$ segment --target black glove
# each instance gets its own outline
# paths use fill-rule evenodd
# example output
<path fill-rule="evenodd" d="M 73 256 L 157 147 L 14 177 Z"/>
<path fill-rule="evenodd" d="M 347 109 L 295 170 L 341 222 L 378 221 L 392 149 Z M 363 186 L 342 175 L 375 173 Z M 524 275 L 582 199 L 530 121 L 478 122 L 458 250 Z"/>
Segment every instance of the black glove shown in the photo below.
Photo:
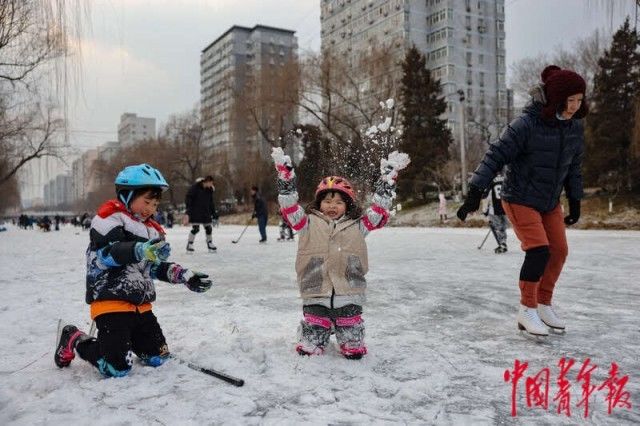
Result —
<path fill-rule="evenodd" d="M 457 215 L 460 220 L 465 221 L 468 214 L 476 211 L 479 209 L 481 201 L 483 194 L 483 190 L 479 188 L 474 185 L 470 185 L 467 197 L 464 202 L 462 206 L 457 210 Z"/>
<path fill-rule="evenodd" d="M 253 219 L 257 217 L 257 215 L 255 211 L 252 213 L 251 219 Z"/>
<path fill-rule="evenodd" d="M 566 225 L 572 225 L 579 221 L 581 210 L 581 205 L 579 199 L 568 199 L 569 209 L 569 215 L 565 216 L 564 221 Z"/>
<path fill-rule="evenodd" d="M 187 271 L 187 273 L 183 276 L 186 280 L 185 284 L 189 290 L 199 293 L 205 292 L 211 288 L 212 284 L 212 280 L 208 279 L 208 275 L 203 273 Z"/>

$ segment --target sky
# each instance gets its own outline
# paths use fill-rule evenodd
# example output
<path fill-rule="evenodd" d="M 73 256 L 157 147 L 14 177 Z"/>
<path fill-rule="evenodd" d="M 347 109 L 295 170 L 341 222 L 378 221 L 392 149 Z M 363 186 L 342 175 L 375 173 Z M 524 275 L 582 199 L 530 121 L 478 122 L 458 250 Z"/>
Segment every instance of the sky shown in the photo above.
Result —
<path fill-rule="evenodd" d="M 87 149 L 117 138 L 117 127 L 121 113 L 133 112 L 141 116 L 156 118 L 158 127 L 172 114 L 187 111 L 199 102 L 199 63 L 201 50 L 233 25 L 252 26 L 259 24 L 280 27 L 296 31 L 300 51 L 320 49 L 320 0 L 95 0 L 90 3 L 91 24 L 81 40 L 81 51 L 76 54 L 81 71 L 70 97 L 70 143 L 80 149 Z M 597 28 L 610 32 L 622 23 L 626 11 L 633 12 L 633 0 L 615 0 L 619 6 L 610 17 L 596 0 L 505 0 L 507 64 L 563 45 L 568 47 Z"/>

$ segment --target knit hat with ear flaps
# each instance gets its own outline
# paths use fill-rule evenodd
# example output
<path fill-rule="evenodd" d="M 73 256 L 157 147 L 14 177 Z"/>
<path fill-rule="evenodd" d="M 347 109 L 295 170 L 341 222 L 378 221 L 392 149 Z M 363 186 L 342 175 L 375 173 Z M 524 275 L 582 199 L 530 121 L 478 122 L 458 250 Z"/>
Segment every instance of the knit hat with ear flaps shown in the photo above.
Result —
<path fill-rule="evenodd" d="M 549 65 L 541 72 L 541 78 L 544 85 L 544 90 L 547 102 L 543 108 L 542 113 L 543 117 L 549 119 L 555 118 L 557 112 L 562 112 L 566 105 L 567 98 L 572 95 L 581 94 L 585 95 L 586 88 L 586 84 L 583 78 L 578 74 L 570 70 L 564 70 L 555 65 Z M 580 119 L 585 117 L 588 112 L 588 107 L 585 97 L 579 109 L 572 118 Z"/>

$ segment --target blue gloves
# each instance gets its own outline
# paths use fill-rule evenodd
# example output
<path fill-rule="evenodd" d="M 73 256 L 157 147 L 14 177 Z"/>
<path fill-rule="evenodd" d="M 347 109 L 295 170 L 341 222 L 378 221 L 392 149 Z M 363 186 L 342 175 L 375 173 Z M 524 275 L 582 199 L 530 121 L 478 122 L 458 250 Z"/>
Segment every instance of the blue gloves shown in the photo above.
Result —
<path fill-rule="evenodd" d="M 169 258 L 171 250 L 169 243 L 160 238 L 156 238 L 143 243 L 141 242 L 136 243 L 134 247 L 135 256 L 138 261 L 146 260 L 158 264 L 165 261 Z"/>

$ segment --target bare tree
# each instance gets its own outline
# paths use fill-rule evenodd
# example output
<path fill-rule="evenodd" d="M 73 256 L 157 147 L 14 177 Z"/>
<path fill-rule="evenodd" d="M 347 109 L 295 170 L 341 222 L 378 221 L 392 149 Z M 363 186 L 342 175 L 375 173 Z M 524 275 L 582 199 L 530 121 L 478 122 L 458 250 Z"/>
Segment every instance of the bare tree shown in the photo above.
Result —
<path fill-rule="evenodd" d="M 19 170 L 30 161 L 47 156 L 63 157 L 64 153 L 58 143 L 58 136 L 64 127 L 63 112 L 56 108 L 58 102 L 51 100 L 57 96 L 63 98 L 61 103 L 66 104 L 67 77 L 75 74 L 69 68 L 78 61 L 68 59 L 70 51 L 78 49 L 81 38 L 84 12 L 88 11 L 88 4 L 70 0 L 0 0 L 0 150 L 1 154 L 0 185 L 12 181 Z"/>
<path fill-rule="evenodd" d="M 0 149 L 2 150 L 3 166 L 0 170 L 0 185 L 14 177 L 18 170 L 28 162 L 34 159 L 49 156 L 54 156 L 58 157 L 60 152 L 59 148 L 55 143 L 55 136 L 62 127 L 62 120 L 55 115 L 55 109 L 50 106 L 42 107 L 36 105 L 23 112 L 10 115 L 0 109 Z"/>
<path fill-rule="evenodd" d="M 170 160 L 169 175 L 172 180 L 176 180 L 186 185 L 192 184 L 196 179 L 207 172 L 207 165 L 210 159 L 211 153 L 211 148 L 204 141 L 204 131 L 200 119 L 198 108 L 194 108 L 186 113 L 172 115 L 165 126 L 164 133 L 168 143 L 171 147 L 172 153 L 172 159 Z"/>
<path fill-rule="evenodd" d="M 391 70 L 399 66 L 394 61 L 391 46 L 364 52 L 359 59 L 352 63 L 347 62 L 345 57 L 328 50 L 318 55 L 311 55 L 303 62 L 302 76 L 303 80 L 300 97 L 300 107 L 320 123 L 323 129 L 335 140 L 345 144 L 349 141 L 355 142 L 361 140 L 362 130 L 371 127 L 383 111 L 378 101 L 395 97 L 397 83 Z"/>
<path fill-rule="evenodd" d="M 244 124 L 247 130 L 247 137 L 259 134 L 264 141 L 273 147 L 282 146 L 286 135 L 291 131 L 296 120 L 296 112 L 298 103 L 299 83 L 300 78 L 298 62 L 293 59 L 279 64 L 264 64 L 259 72 L 252 72 L 245 71 L 246 79 L 242 86 L 233 88 L 234 100 L 232 119 L 239 125 Z"/>
<path fill-rule="evenodd" d="M 511 65 L 512 74 L 511 83 L 515 96 L 520 99 L 528 99 L 528 91 L 536 84 L 540 83 L 540 74 L 545 65 L 554 64 L 563 68 L 572 69 L 584 77 L 587 84 L 587 93 L 591 93 L 593 88 L 593 79 L 599 68 L 598 61 L 610 43 L 610 36 L 606 36 L 601 31 L 597 30 L 588 36 L 579 40 L 570 48 L 560 46 L 555 49 L 552 54 L 543 53 L 533 57 L 523 59 Z"/>

